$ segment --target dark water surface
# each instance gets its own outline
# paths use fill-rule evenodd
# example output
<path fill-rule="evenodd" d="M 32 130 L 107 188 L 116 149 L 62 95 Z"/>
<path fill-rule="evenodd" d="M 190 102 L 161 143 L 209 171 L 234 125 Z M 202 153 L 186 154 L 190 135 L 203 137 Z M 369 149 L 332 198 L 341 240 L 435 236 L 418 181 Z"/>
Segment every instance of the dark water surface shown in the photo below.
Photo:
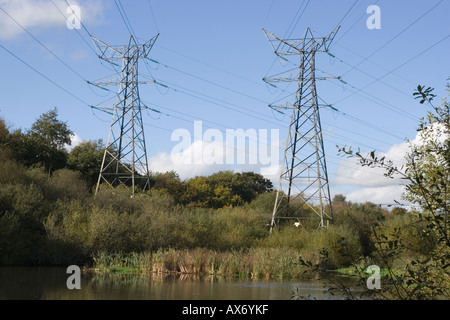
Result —
<path fill-rule="evenodd" d="M 81 289 L 68 289 L 66 283 L 67 279 L 71 274 L 66 274 L 66 268 L 60 267 L 0 267 L 0 299 L 41 300 L 180 300 L 289 300 L 294 292 L 300 295 L 321 300 L 337 299 L 342 298 L 330 295 L 320 281 L 276 281 L 230 279 L 212 276 L 165 276 L 159 275 L 147 276 L 128 274 L 81 274 Z"/>

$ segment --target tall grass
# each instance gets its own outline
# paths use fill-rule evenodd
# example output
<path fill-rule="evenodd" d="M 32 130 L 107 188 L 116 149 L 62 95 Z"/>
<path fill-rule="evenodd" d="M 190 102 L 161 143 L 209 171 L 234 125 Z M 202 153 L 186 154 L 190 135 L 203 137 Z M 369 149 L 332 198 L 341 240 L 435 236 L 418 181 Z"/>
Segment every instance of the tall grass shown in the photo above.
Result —
<path fill-rule="evenodd" d="M 152 252 L 134 253 L 127 255 L 121 253 L 113 254 L 97 253 L 93 259 L 94 263 L 93 268 L 101 272 L 120 272 L 124 270 L 131 272 L 137 272 L 149 274 L 170 274 L 219 275 L 243 278 L 263 278 L 267 279 L 274 278 L 300 278 L 307 269 L 299 263 L 300 252 L 294 249 L 284 250 L 278 250 L 274 248 L 251 248 L 247 250 L 234 250 L 223 252 L 201 248 L 181 250 L 169 249 Z"/>

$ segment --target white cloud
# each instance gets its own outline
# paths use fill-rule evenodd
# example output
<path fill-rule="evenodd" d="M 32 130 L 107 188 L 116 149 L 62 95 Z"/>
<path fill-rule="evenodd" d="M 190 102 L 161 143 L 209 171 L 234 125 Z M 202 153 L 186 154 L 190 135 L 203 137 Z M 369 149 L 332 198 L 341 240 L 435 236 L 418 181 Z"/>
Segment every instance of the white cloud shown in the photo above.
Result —
<path fill-rule="evenodd" d="M 392 179 L 384 176 L 385 170 L 381 168 L 376 168 L 362 167 L 356 158 L 349 158 L 341 161 L 336 171 L 335 182 L 338 187 L 347 186 L 360 189 L 349 192 L 346 196 L 348 200 L 356 202 L 364 202 L 368 201 L 376 203 L 392 204 L 396 200 L 401 202 L 401 196 L 404 191 L 403 181 L 399 176 Z M 392 160 L 394 165 L 400 169 L 406 162 L 405 157 L 410 150 L 410 145 L 422 145 L 425 141 L 419 132 L 411 142 L 405 142 L 394 145 L 385 153 L 378 153 L 376 157 L 380 158 L 384 156 L 386 160 Z M 438 138 L 442 143 L 448 136 L 443 131 L 443 127 L 438 124 L 429 127 L 434 129 L 430 138 Z"/>
<path fill-rule="evenodd" d="M 347 200 L 354 202 L 363 203 L 368 201 L 379 204 L 392 204 L 396 201 L 402 202 L 401 197 L 404 191 L 404 186 L 400 177 L 390 178 L 384 176 L 385 170 L 381 168 L 376 168 L 362 167 L 356 158 L 351 158 L 342 160 L 336 171 L 335 182 L 338 186 L 351 186 L 355 190 L 345 194 Z M 388 152 L 376 154 L 380 157 L 386 156 L 386 159 L 392 160 L 396 166 L 400 167 L 405 164 L 405 156 L 409 148 L 409 144 L 406 142 L 392 146 Z"/>
<path fill-rule="evenodd" d="M 338 185 L 349 185 L 361 187 L 374 187 L 388 185 L 396 185 L 399 183 L 399 179 L 391 179 L 384 176 L 385 170 L 380 168 L 376 168 L 362 167 L 355 158 L 351 158 L 342 160 L 336 170 L 335 177 L 335 183 Z"/>
<path fill-rule="evenodd" d="M 278 161 L 279 161 L 278 155 L 274 155 L 274 157 L 269 164 L 263 164 L 259 162 L 250 164 L 248 162 L 242 163 L 237 163 L 237 161 L 227 162 L 226 155 L 227 153 L 236 155 L 244 150 L 233 147 L 231 148 L 221 141 L 207 141 L 197 140 L 187 146 L 180 152 L 177 146 L 171 154 L 165 153 L 160 153 L 155 156 L 148 159 L 149 169 L 154 172 L 164 172 L 174 170 L 179 174 L 181 179 L 186 179 L 198 176 L 207 176 L 216 172 L 224 170 L 232 170 L 236 172 L 252 171 L 261 174 L 266 178 L 271 179 L 274 183 L 279 173 Z"/>
<path fill-rule="evenodd" d="M 75 133 L 74 132 L 71 138 L 71 145 L 65 145 L 65 147 L 69 152 L 75 147 L 84 141 L 80 136 Z"/>
<path fill-rule="evenodd" d="M 153 157 L 148 160 L 149 170 L 155 172 L 164 172 L 173 170 L 179 174 L 181 179 L 188 179 L 197 176 L 206 176 L 211 174 L 217 171 L 224 170 L 228 169 L 224 166 L 216 165 L 194 164 L 182 164 L 173 162 L 170 154 L 164 153 L 160 153 L 154 157 Z"/>
<path fill-rule="evenodd" d="M 367 201 L 372 202 L 378 204 L 394 204 L 396 200 L 401 203 L 405 202 L 400 199 L 404 191 L 404 187 L 397 185 L 391 185 L 393 186 L 375 187 L 364 188 L 348 193 L 346 196 L 346 200 L 358 203 L 363 203 Z"/>
<path fill-rule="evenodd" d="M 66 21 L 69 16 L 66 12 L 67 4 L 65 0 L 53 0 L 57 8 L 48 0 L 0 0 L 0 6 L 25 29 L 32 28 L 46 29 L 50 27 L 57 27 L 66 28 Z M 101 1 L 86 1 L 82 3 L 68 0 L 69 5 L 78 5 L 80 8 L 81 22 L 86 23 L 98 21 L 103 11 L 103 6 Z M 24 32 L 23 29 L 3 12 L 0 12 L 0 39 L 11 39 Z"/>

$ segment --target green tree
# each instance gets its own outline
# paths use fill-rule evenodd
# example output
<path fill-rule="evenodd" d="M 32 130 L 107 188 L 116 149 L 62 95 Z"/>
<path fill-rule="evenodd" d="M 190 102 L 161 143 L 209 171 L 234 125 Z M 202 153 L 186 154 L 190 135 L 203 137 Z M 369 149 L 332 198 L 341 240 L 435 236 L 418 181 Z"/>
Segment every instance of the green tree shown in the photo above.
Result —
<path fill-rule="evenodd" d="M 66 123 L 58 120 L 58 111 L 56 107 L 48 112 L 42 114 L 33 124 L 30 130 L 30 135 L 36 139 L 46 143 L 51 147 L 57 149 L 64 150 L 66 145 L 71 145 L 71 138 L 73 133 L 68 127 Z"/>
<path fill-rule="evenodd" d="M 232 187 L 233 193 L 240 196 L 244 202 L 250 202 L 255 199 L 257 195 L 269 192 L 273 190 L 273 186 L 270 180 L 265 178 L 261 175 L 253 172 L 244 172 L 242 173 L 236 173 L 233 183 Z"/>
<path fill-rule="evenodd" d="M 7 144 L 13 153 L 15 160 L 27 166 L 42 166 L 50 173 L 54 171 L 65 167 L 67 158 L 67 153 L 66 146 L 71 144 L 72 131 L 68 127 L 66 123 L 58 120 L 58 112 L 56 107 L 48 112 L 41 115 L 33 124 L 30 130 L 23 132 L 20 128 L 8 135 Z"/>
<path fill-rule="evenodd" d="M 6 143 L 6 140 L 9 134 L 9 131 L 5 122 L 1 117 L 0 119 L 0 146 Z"/>
<path fill-rule="evenodd" d="M 87 182 L 90 187 L 94 186 L 97 182 L 102 161 L 104 152 L 104 147 L 101 139 L 96 141 L 86 141 L 81 143 L 72 149 L 67 158 L 67 165 L 70 169 L 78 171 L 81 173 L 81 177 Z"/>
<path fill-rule="evenodd" d="M 272 191 L 272 184 L 270 180 L 265 178 L 259 174 L 251 172 L 238 173 L 231 171 L 221 171 L 206 177 L 196 177 L 186 181 L 185 188 L 182 198 L 182 203 L 191 206 L 196 206 L 214 208 L 232 207 L 241 205 L 245 203 L 249 203 L 253 200 L 260 194 Z"/>
<path fill-rule="evenodd" d="M 44 165 L 47 171 L 51 172 L 55 170 L 63 168 L 66 165 L 67 151 L 64 146 L 71 144 L 71 139 L 73 132 L 68 127 L 66 123 L 59 120 L 57 108 L 55 108 L 41 115 L 33 124 L 28 134 L 35 156 L 36 162 Z"/>
<path fill-rule="evenodd" d="M 1 117 L 0 119 L 0 159 L 10 159 L 12 156 L 10 150 L 8 146 L 10 133 L 8 128 L 5 122 Z"/>
<path fill-rule="evenodd" d="M 207 177 L 199 176 L 194 178 L 193 178 L 186 181 L 186 191 L 182 199 L 182 203 L 192 207 L 209 207 L 209 202 L 213 195 L 213 189 L 209 183 Z"/>
<path fill-rule="evenodd" d="M 151 176 L 151 188 L 156 190 L 160 189 L 164 190 L 180 203 L 184 193 L 186 192 L 186 185 L 183 180 L 182 182 L 179 175 L 174 170 L 163 173 L 153 173 Z"/>
<path fill-rule="evenodd" d="M 444 98 L 441 106 L 434 106 L 432 100 L 436 96 L 432 94 L 433 89 L 418 86 L 414 95 L 421 99 L 420 104 L 426 103 L 432 108 L 421 122 L 417 132 L 422 141 L 418 144 L 410 143 L 410 150 L 406 157 L 406 165 L 398 167 L 390 160 L 378 157 L 374 151 L 367 155 L 344 148 L 339 149 L 343 154 L 357 157 L 363 166 L 384 168 L 386 177 L 399 176 L 406 181 L 406 191 L 403 197 L 411 202 L 419 208 L 412 211 L 415 216 L 414 220 L 387 233 L 382 221 L 375 222 L 372 229 L 375 247 L 374 252 L 382 263 L 388 274 L 382 280 L 382 289 L 368 291 L 374 298 L 389 299 L 450 299 L 450 217 L 449 213 L 450 179 L 450 106 Z M 418 225 L 422 226 L 420 232 L 421 245 L 412 252 L 410 243 L 407 238 L 407 232 Z M 408 251 L 412 255 L 399 276 L 393 266 L 393 260 Z"/>

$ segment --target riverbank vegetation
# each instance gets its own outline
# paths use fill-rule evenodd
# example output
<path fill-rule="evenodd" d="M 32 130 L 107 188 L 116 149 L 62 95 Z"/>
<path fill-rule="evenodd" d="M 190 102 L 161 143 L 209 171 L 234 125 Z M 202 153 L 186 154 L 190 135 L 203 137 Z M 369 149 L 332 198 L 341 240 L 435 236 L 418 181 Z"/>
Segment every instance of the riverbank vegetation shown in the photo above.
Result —
<path fill-rule="evenodd" d="M 254 278 L 295 278 L 316 276 L 330 270 L 354 270 L 363 280 L 365 267 L 376 264 L 387 271 L 386 277 L 397 282 L 394 287 L 409 288 L 409 293 L 399 297 L 428 298 L 427 290 L 446 296 L 449 284 L 448 191 L 449 172 L 448 141 L 434 146 L 433 153 L 443 158 L 433 165 L 430 150 L 418 149 L 405 177 L 410 181 L 408 197 L 418 207 L 410 212 L 400 206 L 388 210 L 372 203 L 352 203 L 339 194 L 332 201 L 334 223 L 327 229 L 318 229 L 316 224 L 297 227 L 289 221 L 277 227 L 270 236 L 268 228 L 275 198 L 272 183 L 257 173 L 222 171 L 209 176 L 181 180 L 175 172 L 152 173 L 152 196 L 138 192 L 133 198 L 125 187 L 109 188 L 103 186 L 95 197 L 93 191 L 102 155 L 103 141 L 84 142 L 68 151 L 71 133 L 66 123 L 57 119 L 57 110 L 53 109 L 39 118 L 28 131 L 13 130 L 0 119 L 0 240 L 0 265 L 82 265 L 94 272 L 127 272 L 225 275 Z M 343 147 L 342 153 L 360 157 L 362 165 L 386 167 L 389 175 L 402 171 L 372 154 L 366 157 Z M 439 118 L 429 119 L 448 124 L 448 104 L 446 109 L 437 109 Z M 314 216 L 305 205 L 303 214 Z"/>
<path fill-rule="evenodd" d="M 157 173 L 152 174 L 152 196 L 138 193 L 131 199 L 126 188 L 102 188 L 95 197 L 92 192 L 102 155 L 102 141 L 83 142 L 69 152 L 66 148 L 71 134 L 67 124 L 57 119 L 57 110 L 53 109 L 39 118 L 30 129 L 24 132 L 8 128 L 4 121 L 0 121 L 0 229 L 2 236 L 0 240 L 0 265 L 64 265 L 77 264 L 106 269 L 105 261 L 114 261 L 110 268 L 127 267 L 131 257 L 147 257 L 148 266 L 141 266 L 142 271 L 154 270 L 176 272 L 223 272 L 233 274 L 276 277 L 286 275 L 297 276 L 306 269 L 299 262 L 300 256 L 314 263 L 322 263 L 319 252 L 324 248 L 328 249 L 327 269 L 333 269 L 348 266 L 361 255 L 370 257 L 372 250 L 370 225 L 381 217 L 388 220 L 392 228 L 405 222 L 408 216 L 405 210 L 397 209 L 390 213 L 371 203 L 361 204 L 350 203 L 342 196 L 336 196 L 333 202 L 335 209 L 335 223 L 327 230 L 317 229 L 317 225 L 297 228 L 291 222 L 277 228 L 270 237 L 268 231 L 275 195 L 270 181 L 255 173 L 223 171 L 204 177 L 181 180 L 175 172 Z M 339 244 L 347 243 L 349 249 L 346 256 L 340 254 Z M 199 263 L 197 267 L 187 267 L 190 259 Z M 156 268 L 155 260 L 164 265 Z M 119 257 L 123 257 L 123 263 L 117 263 Z M 262 271 L 264 263 L 269 271 Z"/>
<path fill-rule="evenodd" d="M 188 273 L 222 273 L 241 276 L 264 277 L 297 277 L 308 269 L 300 263 L 300 257 L 329 269 L 348 267 L 360 256 L 371 257 L 373 249 L 370 226 L 381 218 L 386 220 L 391 229 L 406 223 L 409 217 L 405 210 L 399 209 L 389 212 L 371 203 L 359 204 L 349 202 L 342 196 L 336 196 L 333 201 L 335 223 L 326 231 L 316 226 L 297 228 L 290 222 L 276 229 L 270 237 L 268 231 L 275 195 L 270 182 L 258 174 L 250 172 L 238 173 L 224 171 L 205 177 L 197 177 L 182 181 L 175 172 L 159 173 L 152 175 L 152 195 L 138 194 L 131 199 L 126 188 L 102 188 L 95 197 L 92 192 L 95 175 L 101 159 L 101 142 L 84 142 L 68 152 L 64 147 L 70 133 L 66 125 L 58 120 L 56 109 L 39 118 L 29 132 L 11 131 L 1 121 L 0 204 L 0 265 L 84 265 L 102 270 L 119 270 L 124 267 L 130 270 Z M 329 251 L 326 264 L 319 252 L 325 248 Z M 420 246 L 420 240 L 413 238 L 418 227 L 411 231 L 411 241 Z M 342 244 L 349 246 L 346 255 L 341 255 Z M 140 261 L 139 267 L 130 263 L 134 258 Z M 31 157 L 33 153 L 56 156 Z M 60 142 L 43 141 L 53 139 Z M 33 150 L 26 149 L 31 145 Z"/>

